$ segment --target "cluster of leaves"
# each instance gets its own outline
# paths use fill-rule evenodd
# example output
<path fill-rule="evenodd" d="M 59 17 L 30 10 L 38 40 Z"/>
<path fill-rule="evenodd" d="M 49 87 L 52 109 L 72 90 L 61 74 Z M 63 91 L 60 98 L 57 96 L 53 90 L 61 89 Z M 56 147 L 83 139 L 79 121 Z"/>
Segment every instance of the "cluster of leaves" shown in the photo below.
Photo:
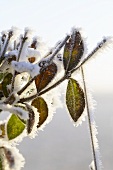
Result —
<path fill-rule="evenodd" d="M 54 62 L 53 60 L 53 56 L 46 56 L 45 61 L 43 60 L 37 63 L 36 63 L 40 68 L 39 74 L 33 77 L 33 79 L 29 74 L 29 78 L 28 82 L 26 82 L 25 86 L 20 89 L 20 90 L 15 92 L 14 84 L 17 76 L 23 74 L 18 72 L 11 68 L 12 67 L 11 63 L 13 62 L 11 61 L 17 61 L 19 62 L 19 54 L 26 39 L 27 41 L 27 34 L 26 32 L 23 38 L 22 36 L 22 42 L 20 42 L 20 49 L 18 43 L 16 48 L 18 52 L 17 53 L 18 55 L 10 55 L 13 53 L 5 53 L 3 57 L 3 55 L 1 55 L 1 65 L 0 69 L 1 71 L 0 76 L 1 80 L 0 87 L 1 100 L 3 104 L 12 105 L 16 107 L 20 107 L 25 110 L 28 111 L 28 117 L 27 123 L 24 119 L 24 121 L 18 116 L 23 114 L 24 113 L 20 113 L 16 115 L 12 114 L 7 123 L 7 131 L 8 139 L 10 140 L 18 136 L 24 130 L 25 126 L 27 126 L 27 130 L 29 134 L 32 130 L 32 127 L 34 123 L 35 115 L 33 111 L 31 106 L 34 106 L 36 108 L 40 115 L 39 122 L 37 122 L 37 127 L 41 126 L 46 119 L 48 115 L 48 110 L 47 105 L 43 98 L 41 97 L 41 93 L 47 86 L 52 80 L 55 76 L 57 72 L 57 66 Z M 80 61 L 81 57 L 83 56 L 84 48 L 83 42 L 80 34 L 78 31 L 74 30 L 72 34 L 69 38 L 68 42 L 65 42 L 64 52 L 63 57 L 63 61 L 65 72 L 65 76 L 69 79 L 67 88 L 66 97 L 66 101 L 68 109 L 74 121 L 77 121 L 84 109 L 85 104 L 84 95 L 84 94 L 77 81 L 71 78 L 71 73 L 72 71 L 77 65 Z M 38 97 L 32 100 L 32 96 L 31 99 L 31 105 L 28 104 L 25 97 L 22 99 L 17 100 L 15 96 L 17 96 L 14 94 L 20 95 L 34 80 L 37 91 L 37 95 Z M 30 58 L 28 58 L 28 62 L 29 62 L 33 64 L 35 60 L 34 56 Z M 32 48 L 36 49 L 35 44 L 36 46 L 36 41 L 31 44 L 30 48 Z M 8 35 L 8 40 L 10 37 L 10 33 L 13 37 L 13 33 L 9 32 Z M 2 130 L 3 128 L 2 132 L 5 133 L 5 129 L 1 124 Z M 4 73 L 4 67 L 8 67 L 6 68 Z M 18 132 L 16 132 L 16 129 L 18 129 Z M 3 40 L 3 46 L 4 44 L 5 40 L 4 42 Z M 5 135 L 1 135 L 2 137 Z M 5 35 L 2 36 L 6 37 Z"/>
<path fill-rule="evenodd" d="M 15 89 L 15 85 L 18 77 L 23 79 L 23 72 L 15 70 L 12 64 L 14 62 L 21 64 L 21 58 L 23 58 L 22 54 L 22 50 L 25 50 L 24 47 L 25 44 L 28 39 L 28 29 L 21 37 L 19 41 L 15 40 L 11 50 L 8 46 L 13 36 L 13 31 L 11 30 L 6 34 L 4 33 L 1 37 L 1 42 L 0 47 L 1 51 L 0 62 L 0 101 L 1 99 L 0 105 L 1 113 L 5 115 L 5 111 L 9 111 L 11 113 L 7 120 L 7 121 L 0 123 L 0 139 L 7 141 L 12 141 L 20 135 L 21 135 L 25 129 L 29 135 L 32 132 L 34 125 L 38 128 L 45 122 L 48 116 L 49 109 L 47 103 L 41 95 L 48 92 L 59 84 L 66 79 L 68 79 L 68 82 L 66 94 L 66 101 L 67 107 L 72 118 L 76 122 L 79 118 L 83 112 L 85 105 L 84 93 L 77 81 L 71 78 L 71 74 L 78 64 L 79 63 L 84 52 L 84 45 L 81 36 L 80 32 L 74 29 L 71 35 L 69 35 L 54 48 L 55 49 L 50 50 L 48 54 L 38 62 L 35 62 L 37 57 L 33 56 L 27 57 L 25 61 L 26 63 L 30 63 L 32 67 L 32 65 L 38 65 L 39 71 L 36 76 L 31 76 L 28 72 L 28 79 L 25 84 L 21 86 L 19 90 Z M 64 68 L 65 72 L 63 78 L 51 85 L 52 80 L 54 79 L 56 75 L 58 70 L 58 66 L 54 61 L 58 53 L 64 45 L 64 50 L 63 57 L 59 59 L 62 60 L 61 64 L 63 63 Z M 30 96 L 27 97 L 22 95 L 27 88 L 29 91 L 29 86 L 34 82 L 35 86 L 34 87 L 37 91 L 35 95 L 32 95 L 32 90 Z M 27 48 L 34 49 L 32 50 L 37 50 L 38 42 L 34 38 L 30 45 L 28 44 Z M 12 154 L 9 154 L 9 165 L 12 164 Z M 1 146 L 1 150 L 5 153 L 9 151 L 3 146 Z M 36 116 L 36 109 L 39 116 L 39 121 L 35 120 Z M 27 113 L 27 119 L 24 119 L 24 114 Z M 2 155 L 0 158 L 2 161 Z"/>
<path fill-rule="evenodd" d="M 39 43 L 38 39 L 34 38 L 29 40 L 29 30 L 25 30 L 24 34 L 17 38 L 13 40 L 14 32 L 15 31 L 11 30 L 2 34 L 0 44 L 0 110 L 1 114 L 5 114 L 6 111 L 10 112 L 10 115 L 7 120 L 0 123 L 0 141 L 2 141 L 2 145 L 0 142 L 0 149 L 2 154 L 0 154 L 0 168 L 5 170 L 3 160 L 4 154 L 7 159 L 8 164 L 10 169 L 14 166 L 15 162 L 14 158 L 10 150 L 9 150 L 3 145 L 3 141 L 10 143 L 14 141 L 25 132 L 27 134 L 22 136 L 24 137 L 32 133 L 34 128 L 38 130 L 46 121 L 48 117 L 50 110 L 47 102 L 44 97 L 44 94 L 48 93 L 52 89 L 56 87 L 65 80 L 68 80 L 66 92 L 66 104 L 70 115 L 74 122 L 78 121 L 84 110 L 85 106 L 85 96 L 83 91 L 79 84 L 76 80 L 71 77 L 72 73 L 82 66 L 87 60 L 86 58 L 81 62 L 84 52 L 84 44 L 83 39 L 79 31 L 74 28 L 71 34 L 72 35 L 68 35 L 53 48 L 44 56 L 40 58 L 40 52 Z M 60 75 L 59 67 L 57 64 L 56 59 L 58 59 L 63 66 L 64 74 L 59 80 L 55 79 L 57 75 Z M 64 45 L 64 49 L 63 56 L 59 55 L 59 52 Z M 30 55 L 25 53 L 30 50 Z"/>

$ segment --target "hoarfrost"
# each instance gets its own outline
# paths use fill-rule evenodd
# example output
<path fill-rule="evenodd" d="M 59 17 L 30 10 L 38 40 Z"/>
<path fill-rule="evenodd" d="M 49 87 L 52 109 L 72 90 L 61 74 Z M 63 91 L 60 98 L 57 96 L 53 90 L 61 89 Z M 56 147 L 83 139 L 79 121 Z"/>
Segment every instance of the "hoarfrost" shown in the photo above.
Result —
<path fill-rule="evenodd" d="M 32 77 L 34 77 L 39 74 L 40 68 L 38 65 L 39 64 L 34 64 L 27 62 L 22 61 L 24 62 L 20 62 L 12 61 L 12 66 L 14 69 L 15 70 L 20 73 L 24 72 L 28 72 L 31 76 Z"/>
<path fill-rule="evenodd" d="M 89 166 L 89 169 L 91 170 L 95 170 L 94 163 L 94 162 L 93 160 Z"/>
<path fill-rule="evenodd" d="M 17 114 L 18 116 L 26 120 L 28 117 L 28 112 L 19 107 L 16 107 L 12 105 L 6 104 L 1 103 L 3 104 L 1 104 L 0 102 L 0 109 L 5 111 L 9 111 L 11 113 Z"/>

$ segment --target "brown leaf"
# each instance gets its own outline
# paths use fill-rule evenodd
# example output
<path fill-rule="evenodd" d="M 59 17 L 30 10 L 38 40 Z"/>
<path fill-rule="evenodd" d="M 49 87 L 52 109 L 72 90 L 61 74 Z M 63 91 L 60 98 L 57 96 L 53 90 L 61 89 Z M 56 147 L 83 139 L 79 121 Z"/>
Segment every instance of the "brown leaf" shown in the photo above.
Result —
<path fill-rule="evenodd" d="M 52 80 L 55 76 L 57 72 L 57 67 L 55 63 L 53 63 L 51 64 L 44 69 L 46 70 L 44 70 L 37 76 L 35 80 L 35 84 L 37 89 L 37 92 L 39 92 L 47 86 Z"/>

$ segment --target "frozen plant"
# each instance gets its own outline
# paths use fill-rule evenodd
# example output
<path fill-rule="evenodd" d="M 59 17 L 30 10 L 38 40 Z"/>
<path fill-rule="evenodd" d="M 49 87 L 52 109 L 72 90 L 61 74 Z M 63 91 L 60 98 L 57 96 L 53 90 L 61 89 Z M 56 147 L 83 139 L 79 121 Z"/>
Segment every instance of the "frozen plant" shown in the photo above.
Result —
<path fill-rule="evenodd" d="M 89 126 L 91 136 L 91 140 L 93 155 L 93 169 L 98 170 L 100 169 L 100 165 L 98 165 L 98 142 L 96 136 L 96 130 L 95 123 L 92 117 L 91 110 L 89 103 L 89 97 L 87 93 L 87 88 L 85 78 L 83 65 L 95 54 L 106 45 L 109 40 L 105 37 L 90 54 L 86 58 L 86 49 L 84 39 L 82 35 L 81 30 L 73 28 L 70 34 L 66 36 L 63 40 L 59 41 L 54 47 L 50 49 L 46 47 L 39 37 L 33 37 L 33 33 L 30 29 L 26 28 L 23 34 L 20 34 L 20 31 L 16 28 L 13 27 L 9 30 L 1 33 L 0 42 L 0 115 L 7 115 L 5 120 L 0 120 L 0 170 L 19 170 L 24 164 L 24 159 L 16 150 L 14 146 L 21 141 L 24 137 L 28 136 L 32 138 L 36 136 L 37 132 L 45 127 L 45 125 L 51 121 L 54 112 L 57 107 L 61 106 L 59 100 L 60 94 L 61 96 L 60 90 L 54 90 L 62 83 L 67 79 L 66 98 L 66 105 L 70 115 L 75 125 L 77 126 L 81 123 L 84 118 L 85 113 L 83 114 L 85 107 L 88 114 Z M 81 75 L 82 81 L 82 85 L 75 79 L 75 75 L 72 74 L 77 71 Z M 63 47 L 63 54 L 60 53 L 60 51 Z M 19 163 L 16 161 L 19 157 L 20 162 Z M 16 166 L 19 164 L 20 166 Z"/>

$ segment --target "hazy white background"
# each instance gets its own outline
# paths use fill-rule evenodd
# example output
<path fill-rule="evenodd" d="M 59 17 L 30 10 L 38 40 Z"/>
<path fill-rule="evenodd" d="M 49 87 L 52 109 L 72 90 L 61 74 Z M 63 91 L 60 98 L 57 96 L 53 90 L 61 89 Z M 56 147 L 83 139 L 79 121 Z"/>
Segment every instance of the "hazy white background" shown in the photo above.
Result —
<path fill-rule="evenodd" d="M 4 30 L 11 28 L 11 26 L 15 26 L 23 29 L 28 26 L 36 30 L 36 34 L 42 37 L 49 45 L 49 46 L 53 46 L 56 42 L 64 37 L 66 33 L 70 31 L 73 26 L 77 27 L 81 27 L 84 31 L 87 37 L 88 53 L 91 51 L 102 38 L 104 36 L 113 36 L 113 0 L 44 0 L 9 0 L 0 0 L 0 30 Z M 68 115 L 64 109 L 59 109 L 55 115 L 52 122 L 45 128 L 44 132 L 40 132 L 39 136 L 32 140 L 25 139 L 19 146 L 21 153 L 25 156 L 26 160 L 25 170 L 31 170 L 29 169 L 38 170 L 36 169 L 43 170 L 88 170 L 88 165 L 91 161 L 90 147 L 87 129 L 87 122 L 84 122 L 81 127 L 75 128 L 70 121 Z M 95 60 L 90 62 L 87 64 L 88 76 L 88 80 L 90 85 L 93 90 L 93 95 L 97 103 L 97 108 L 95 114 L 96 120 L 98 127 L 99 135 L 98 135 L 103 164 L 106 170 L 112 170 L 113 166 L 113 105 L 112 103 L 113 99 L 113 44 L 112 47 L 98 54 Z"/>

